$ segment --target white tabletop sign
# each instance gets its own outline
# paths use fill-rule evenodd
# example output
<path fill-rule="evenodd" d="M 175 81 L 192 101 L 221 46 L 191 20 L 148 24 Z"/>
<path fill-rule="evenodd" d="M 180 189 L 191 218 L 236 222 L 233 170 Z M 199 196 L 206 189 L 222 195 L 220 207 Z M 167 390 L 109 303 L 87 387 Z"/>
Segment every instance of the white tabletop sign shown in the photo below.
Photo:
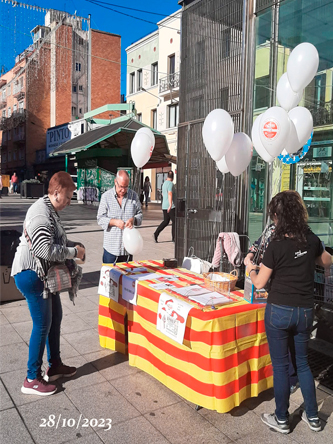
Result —
<path fill-rule="evenodd" d="M 160 295 L 158 308 L 156 328 L 170 338 L 181 344 L 183 343 L 187 318 L 192 306 L 186 302 L 178 299 L 164 292 Z"/>
<path fill-rule="evenodd" d="M 108 266 L 102 266 L 100 275 L 98 291 L 98 294 L 105 296 L 117 302 L 119 298 L 119 281 L 121 274 L 119 271 Z"/>

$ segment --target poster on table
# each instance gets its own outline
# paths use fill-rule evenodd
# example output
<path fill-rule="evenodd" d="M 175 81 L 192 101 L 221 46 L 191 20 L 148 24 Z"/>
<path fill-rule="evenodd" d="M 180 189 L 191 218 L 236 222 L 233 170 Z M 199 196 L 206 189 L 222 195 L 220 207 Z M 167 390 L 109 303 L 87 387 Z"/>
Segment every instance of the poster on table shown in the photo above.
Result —
<path fill-rule="evenodd" d="M 184 339 L 185 330 L 188 314 L 192 307 L 193 306 L 186 302 L 173 297 L 165 292 L 160 294 L 157 316 L 157 322 L 156 327 L 159 331 L 180 344 L 182 344 Z"/>
<path fill-rule="evenodd" d="M 120 272 L 108 266 L 102 266 L 100 275 L 98 291 L 98 294 L 105 296 L 117 302 L 119 298 L 119 281 L 121 274 Z"/>

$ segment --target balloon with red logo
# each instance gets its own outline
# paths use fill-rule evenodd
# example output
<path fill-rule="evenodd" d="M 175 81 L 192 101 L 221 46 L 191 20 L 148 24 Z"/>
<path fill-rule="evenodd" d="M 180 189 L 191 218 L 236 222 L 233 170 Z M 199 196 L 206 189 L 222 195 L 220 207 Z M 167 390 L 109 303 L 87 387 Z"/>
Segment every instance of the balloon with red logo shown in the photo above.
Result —
<path fill-rule="evenodd" d="M 264 112 L 261 118 L 259 127 L 260 131 L 260 139 L 264 147 L 271 156 L 274 157 L 278 156 L 282 151 L 286 144 L 287 140 L 290 130 L 290 126 L 288 113 L 281 107 L 276 106 L 270 108 Z"/>
<path fill-rule="evenodd" d="M 253 145 L 256 151 L 259 155 L 264 161 L 269 163 L 273 161 L 274 157 L 269 154 L 263 145 L 260 138 L 260 122 L 263 114 L 260 114 L 256 119 L 253 124 L 252 131 L 251 133 Z"/>

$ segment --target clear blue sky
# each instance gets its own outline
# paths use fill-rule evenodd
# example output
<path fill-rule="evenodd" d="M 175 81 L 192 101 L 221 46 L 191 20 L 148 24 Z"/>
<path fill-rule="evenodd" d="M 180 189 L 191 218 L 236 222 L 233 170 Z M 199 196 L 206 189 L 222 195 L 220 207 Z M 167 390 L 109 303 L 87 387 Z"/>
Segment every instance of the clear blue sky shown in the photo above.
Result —
<path fill-rule="evenodd" d="M 157 29 L 156 23 L 180 8 L 177 0 L 162 0 L 158 2 L 150 0 L 38 0 L 32 1 L 26 0 L 20 0 L 20 2 L 41 7 L 47 9 L 55 9 L 65 11 L 71 14 L 76 14 L 85 18 L 91 13 L 91 28 L 121 35 L 122 57 L 121 80 L 121 93 L 126 94 L 126 57 L 125 48 L 147 34 Z M 29 34 L 35 25 L 42 24 L 43 13 L 34 11 L 30 9 L 14 7 L 7 3 L 0 2 L 0 66 L 7 70 L 11 69 L 14 64 L 15 57 L 33 42 Z M 136 10 L 149 11 L 149 14 Z M 97 6 L 97 1 L 103 6 Z"/>

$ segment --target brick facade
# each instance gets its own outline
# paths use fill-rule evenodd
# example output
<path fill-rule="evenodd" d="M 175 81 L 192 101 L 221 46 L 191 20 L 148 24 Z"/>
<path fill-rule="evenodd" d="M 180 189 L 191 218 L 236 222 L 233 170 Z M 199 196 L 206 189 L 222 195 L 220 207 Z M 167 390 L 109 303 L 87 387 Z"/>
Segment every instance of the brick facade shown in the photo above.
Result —
<path fill-rule="evenodd" d="M 6 110 L 6 117 L 1 120 L 0 139 L 2 159 L 6 158 L 6 164 L 1 160 L 1 174 L 11 174 L 15 170 L 21 179 L 33 177 L 37 170 L 48 170 L 53 161 L 41 164 L 36 152 L 46 150 L 46 133 L 48 128 L 66 123 L 74 120 L 88 111 L 87 58 L 82 59 L 87 53 L 87 39 L 85 45 L 80 47 L 80 56 L 77 51 L 72 51 L 74 34 L 77 41 L 79 34 L 84 36 L 84 30 L 75 35 L 71 25 L 65 24 L 55 30 L 55 36 L 49 41 L 44 42 L 35 53 L 34 57 L 24 72 L 24 112 L 21 117 L 20 126 L 24 126 L 24 137 L 14 144 L 13 140 L 15 121 L 8 119 L 8 106 L 12 110 L 16 102 L 18 108 L 18 103 L 12 92 L 2 103 L 0 114 L 2 118 L 2 110 Z M 121 38 L 117 35 L 91 29 L 91 106 L 92 110 L 107 104 L 120 103 L 121 47 Z M 16 75 L 19 67 L 29 62 L 30 52 L 12 70 L 0 77 L 0 84 L 9 83 Z M 3 122 L 11 123 L 11 140 L 3 140 Z M 100 118 L 120 117 L 118 112 L 108 112 L 98 116 Z M 73 84 L 80 92 L 81 98 L 79 103 L 73 92 Z M 6 86 L 0 86 L 0 96 Z M 7 161 L 10 152 L 11 162 Z M 6 130 L 6 139 L 8 139 L 8 130 Z M 79 60 L 80 70 L 76 65 Z M 87 97 L 82 100 L 83 93 Z M 13 158 L 15 150 L 15 161 Z"/>

